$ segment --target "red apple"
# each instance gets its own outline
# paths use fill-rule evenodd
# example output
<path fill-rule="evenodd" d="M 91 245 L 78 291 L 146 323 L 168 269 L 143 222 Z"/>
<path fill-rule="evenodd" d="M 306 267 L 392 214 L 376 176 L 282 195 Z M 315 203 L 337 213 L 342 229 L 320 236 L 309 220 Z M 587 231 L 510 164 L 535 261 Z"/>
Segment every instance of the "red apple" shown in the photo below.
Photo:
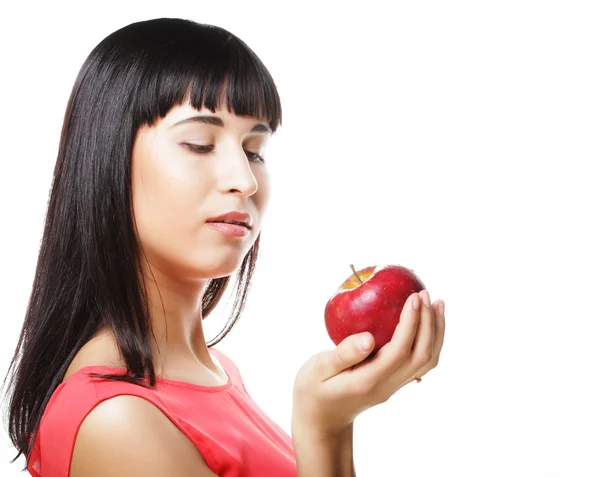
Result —
<path fill-rule="evenodd" d="M 399 265 L 369 266 L 357 272 L 351 264 L 353 274 L 346 279 L 327 303 L 325 309 L 325 321 L 327 332 L 332 340 L 336 345 L 350 335 L 369 331 L 375 337 L 375 345 L 373 354 L 391 340 L 396 327 L 399 322 L 401 312 L 406 301 L 410 295 L 425 289 L 424 285 L 412 270 Z"/>

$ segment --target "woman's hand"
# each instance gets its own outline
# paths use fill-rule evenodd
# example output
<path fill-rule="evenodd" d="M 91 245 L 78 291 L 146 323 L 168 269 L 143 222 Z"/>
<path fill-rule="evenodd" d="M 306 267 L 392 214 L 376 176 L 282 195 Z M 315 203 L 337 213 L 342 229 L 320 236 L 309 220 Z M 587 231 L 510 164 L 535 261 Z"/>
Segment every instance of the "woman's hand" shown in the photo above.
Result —
<path fill-rule="evenodd" d="M 371 358 L 367 359 L 374 346 L 374 337 L 369 333 L 361 333 L 349 336 L 334 349 L 314 355 L 298 372 L 294 388 L 293 429 L 307 431 L 324 439 L 339 436 L 354 420 L 364 410 L 386 401 L 402 387 L 427 373 L 437 365 L 444 339 L 445 326 L 444 305 L 441 300 L 431 305 L 428 292 L 424 290 L 410 296 L 404 305 L 399 323 L 390 342 L 385 345 Z"/>

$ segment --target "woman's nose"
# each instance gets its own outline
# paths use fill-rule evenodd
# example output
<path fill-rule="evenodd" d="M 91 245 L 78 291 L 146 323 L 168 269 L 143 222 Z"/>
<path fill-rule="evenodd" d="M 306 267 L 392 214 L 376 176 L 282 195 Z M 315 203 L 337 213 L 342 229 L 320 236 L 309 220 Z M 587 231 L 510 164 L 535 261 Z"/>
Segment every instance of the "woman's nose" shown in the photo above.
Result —
<path fill-rule="evenodd" d="M 238 150 L 229 152 L 222 162 L 223 166 L 220 176 L 220 187 L 223 192 L 230 192 L 239 193 L 245 197 L 251 196 L 257 192 L 258 188 L 258 182 L 253 172 L 249 161 L 245 151 L 238 149 Z"/>

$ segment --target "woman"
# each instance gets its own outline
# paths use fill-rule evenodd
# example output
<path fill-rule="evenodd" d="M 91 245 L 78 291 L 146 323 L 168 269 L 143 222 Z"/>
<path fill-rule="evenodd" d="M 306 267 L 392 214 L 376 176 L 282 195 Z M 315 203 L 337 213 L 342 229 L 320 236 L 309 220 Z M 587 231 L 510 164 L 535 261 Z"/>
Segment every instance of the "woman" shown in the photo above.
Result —
<path fill-rule="evenodd" d="M 431 305 L 426 290 L 409 298 L 392 342 L 367 361 L 375 342 L 369 333 L 351 336 L 332 350 L 311 357 L 296 376 L 291 437 L 285 434 L 252 400 L 233 361 L 212 347 L 230 330 L 242 311 L 257 257 L 262 220 L 269 198 L 269 179 L 263 150 L 283 119 L 275 83 L 259 58 L 238 38 L 223 29 L 179 19 L 159 19 L 131 24 L 109 35 L 90 54 L 78 75 L 67 107 L 33 289 L 21 336 L 9 371 L 14 368 L 9 411 L 9 432 L 16 449 L 27 457 L 27 469 L 34 476 L 52 477 L 143 476 L 353 476 L 352 422 L 360 412 L 386 400 L 401 387 L 422 376 L 437 364 L 444 337 L 443 301 Z M 236 299 L 233 313 L 223 333 L 207 344 L 202 321 L 213 310 L 235 273 Z"/>

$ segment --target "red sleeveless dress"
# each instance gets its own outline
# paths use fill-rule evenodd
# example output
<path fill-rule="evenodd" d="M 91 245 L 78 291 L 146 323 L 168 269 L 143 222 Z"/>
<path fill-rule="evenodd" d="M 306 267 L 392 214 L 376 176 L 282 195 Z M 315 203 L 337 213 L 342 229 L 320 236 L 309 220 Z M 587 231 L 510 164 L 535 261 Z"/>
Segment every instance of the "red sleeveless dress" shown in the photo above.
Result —
<path fill-rule="evenodd" d="M 84 418 L 99 403 L 114 396 L 126 394 L 139 396 L 151 402 L 167 416 L 188 438 L 203 456 L 208 466 L 216 475 L 226 477 L 297 477 L 297 472 L 291 437 L 264 413 L 247 393 L 238 369 L 230 358 L 211 347 L 210 351 L 228 375 L 230 381 L 220 386 L 202 386 L 190 383 L 158 378 L 155 389 L 147 389 L 133 384 L 89 377 L 88 372 L 114 372 L 120 369 L 101 366 L 88 366 L 80 369 L 57 387 L 45 409 L 27 469 L 33 477 L 69 477 L 70 464 L 77 431 Z"/>

